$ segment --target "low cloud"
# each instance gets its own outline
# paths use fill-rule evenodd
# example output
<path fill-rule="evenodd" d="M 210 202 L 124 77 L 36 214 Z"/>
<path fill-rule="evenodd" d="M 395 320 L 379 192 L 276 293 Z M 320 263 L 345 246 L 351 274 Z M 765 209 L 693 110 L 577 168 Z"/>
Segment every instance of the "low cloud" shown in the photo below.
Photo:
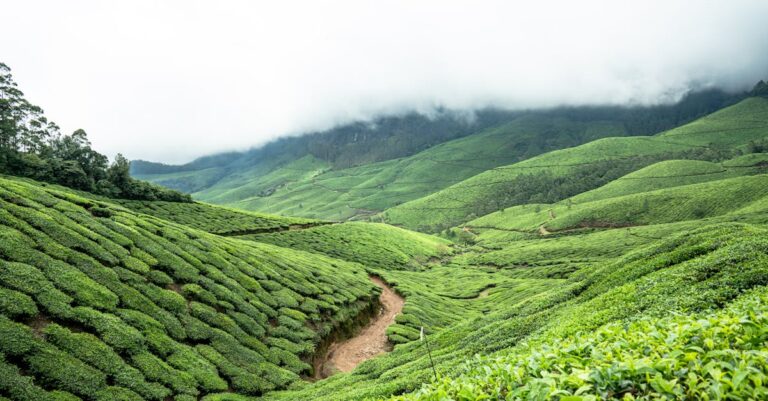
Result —
<path fill-rule="evenodd" d="M 141 1 L 121 2 L 33 0 L 3 5 L 5 17 L 0 29 L 1 60 L 11 66 L 23 91 L 66 131 L 85 127 L 97 149 L 111 156 L 120 151 L 129 157 L 180 163 L 200 155 L 258 145 L 277 137 L 327 128 L 340 123 L 415 110 L 428 113 L 438 107 L 467 110 L 485 107 L 524 108 L 589 104 L 649 104 L 673 101 L 692 88 L 715 86 L 742 91 L 768 75 L 768 23 L 768 1 L 649 1 L 645 2 L 497 1 L 309 1 L 263 2 Z"/>

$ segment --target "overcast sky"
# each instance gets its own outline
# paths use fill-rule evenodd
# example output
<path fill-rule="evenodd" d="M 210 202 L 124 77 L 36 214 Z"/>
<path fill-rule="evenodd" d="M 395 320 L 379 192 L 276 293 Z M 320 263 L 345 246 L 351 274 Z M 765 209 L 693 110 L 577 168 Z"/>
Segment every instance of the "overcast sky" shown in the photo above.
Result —
<path fill-rule="evenodd" d="M 415 109 L 425 112 L 438 105 L 461 110 L 492 106 L 513 108 L 602 103 L 653 103 L 674 100 L 692 86 L 719 86 L 741 90 L 768 76 L 768 1 L 561 1 L 301 1 L 156 1 L 0 0 L 0 60 L 9 65 L 22 90 L 68 133 L 84 127 L 98 150 L 112 157 L 119 151 L 129 157 L 176 163 L 219 151 L 248 148 L 279 136 L 326 128 L 352 120 Z"/>

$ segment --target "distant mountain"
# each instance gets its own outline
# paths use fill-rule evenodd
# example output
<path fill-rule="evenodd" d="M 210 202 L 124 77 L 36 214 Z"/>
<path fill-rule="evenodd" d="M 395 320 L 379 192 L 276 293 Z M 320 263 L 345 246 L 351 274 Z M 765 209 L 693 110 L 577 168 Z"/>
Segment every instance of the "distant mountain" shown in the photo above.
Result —
<path fill-rule="evenodd" d="M 523 160 L 553 150 L 575 146 L 603 137 L 653 134 L 685 123 L 743 99 L 744 94 L 729 94 L 719 90 L 707 90 L 689 94 L 676 104 L 648 107 L 567 107 L 544 110 L 514 111 L 482 110 L 469 119 L 464 114 L 443 109 L 437 116 L 427 117 L 413 113 L 402 116 L 383 117 L 370 123 L 359 122 L 304 136 L 283 138 L 245 152 L 233 152 L 203 157 L 185 165 L 167 165 L 143 161 L 133 161 L 132 175 L 169 187 L 192 193 L 196 199 L 251 210 L 333 220 L 361 218 L 433 193 L 489 169 Z"/>

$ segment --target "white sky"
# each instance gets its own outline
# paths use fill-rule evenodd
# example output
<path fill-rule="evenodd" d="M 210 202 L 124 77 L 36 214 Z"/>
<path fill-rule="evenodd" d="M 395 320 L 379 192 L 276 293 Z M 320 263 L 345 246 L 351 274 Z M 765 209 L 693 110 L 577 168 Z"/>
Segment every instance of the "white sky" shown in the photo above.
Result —
<path fill-rule="evenodd" d="M 9 65 L 22 90 L 68 133 L 84 127 L 97 149 L 111 157 L 120 151 L 130 158 L 182 163 L 197 156 L 262 144 L 271 138 L 411 109 L 427 111 L 437 105 L 468 110 L 490 105 L 511 108 L 602 103 L 650 103 L 673 100 L 689 87 L 715 85 L 742 90 L 768 75 L 768 1 L 488 1 L 412 0 L 288 1 L 0 0 L 0 60 Z"/>

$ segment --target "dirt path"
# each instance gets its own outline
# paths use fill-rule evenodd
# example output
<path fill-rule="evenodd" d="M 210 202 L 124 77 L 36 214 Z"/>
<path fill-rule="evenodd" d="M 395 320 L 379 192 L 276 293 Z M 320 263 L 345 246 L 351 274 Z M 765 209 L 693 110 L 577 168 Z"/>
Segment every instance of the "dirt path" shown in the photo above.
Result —
<path fill-rule="evenodd" d="M 550 232 L 546 229 L 544 225 L 541 225 L 538 230 L 540 235 L 544 236 L 549 235 L 552 233 Z"/>
<path fill-rule="evenodd" d="M 356 336 L 339 343 L 333 343 L 329 348 L 325 362 L 321 364 L 319 377 L 327 377 L 339 371 L 344 372 L 349 372 L 362 362 L 382 353 L 389 351 L 391 347 L 386 336 L 386 328 L 395 321 L 395 317 L 402 311 L 405 300 L 391 289 L 384 281 L 377 277 L 370 277 L 371 281 L 383 290 L 380 296 L 380 300 L 382 307 L 379 314 L 373 318 L 369 324 Z"/>

